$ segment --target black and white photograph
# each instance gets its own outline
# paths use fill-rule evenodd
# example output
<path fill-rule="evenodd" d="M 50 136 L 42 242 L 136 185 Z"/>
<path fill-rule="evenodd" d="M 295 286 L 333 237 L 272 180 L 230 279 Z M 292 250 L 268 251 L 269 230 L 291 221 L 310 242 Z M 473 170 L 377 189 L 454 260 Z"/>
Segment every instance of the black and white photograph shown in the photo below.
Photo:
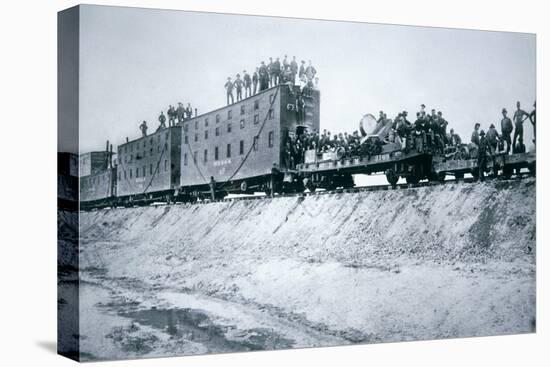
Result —
<path fill-rule="evenodd" d="M 258 16 L 84 5 L 58 13 L 60 97 L 59 154 L 59 208 L 58 353 L 80 361 L 127 359 L 532 333 L 536 330 L 536 35 L 525 33 L 480 31 Z M 62 104 L 78 100 L 77 109 Z"/>

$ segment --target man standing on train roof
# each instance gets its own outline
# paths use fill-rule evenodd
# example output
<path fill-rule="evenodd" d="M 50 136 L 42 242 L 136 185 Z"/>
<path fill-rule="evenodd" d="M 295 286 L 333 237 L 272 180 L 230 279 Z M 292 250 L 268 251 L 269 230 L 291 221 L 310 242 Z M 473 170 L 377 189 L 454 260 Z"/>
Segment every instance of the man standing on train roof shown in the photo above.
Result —
<path fill-rule="evenodd" d="M 536 143 L 536 100 L 533 105 L 533 111 L 529 114 L 529 118 L 533 126 L 533 130 L 534 136 L 533 143 Z"/>
<path fill-rule="evenodd" d="M 480 127 L 480 123 L 476 123 L 474 127 L 474 131 L 472 132 L 471 139 L 471 143 L 476 145 L 478 148 L 480 141 L 479 131 Z"/>
<path fill-rule="evenodd" d="M 308 65 L 305 72 L 307 80 L 308 80 L 308 87 L 313 87 L 313 80 L 315 77 L 317 73 L 316 69 L 313 66 L 311 60 L 309 60 Z"/>
<path fill-rule="evenodd" d="M 178 107 L 176 111 L 176 115 L 177 117 L 178 123 L 182 123 L 184 119 L 185 115 L 185 108 L 183 107 L 183 103 L 179 102 L 178 103 Z"/>
<path fill-rule="evenodd" d="M 234 102 L 233 89 L 234 85 L 232 81 L 231 82 L 231 77 L 229 77 L 228 76 L 227 81 L 224 86 L 226 90 L 227 104 L 228 105 L 233 104 Z M 231 104 L 230 102 L 231 99 Z"/>
<path fill-rule="evenodd" d="M 479 133 L 479 145 L 477 161 L 478 168 L 479 172 L 478 171 L 478 176 L 481 181 L 484 181 L 485 170 L 487 169 L 487 156 L 489 152 L 489 148 L 487 140 L 485 137 L 485 133 L 482 129 Z"/>
<path fill-rule="evenodd" d="M 171 105 L 169 105 L 169 108 L 167 112 L 169 122 L 169 126 L 174 126 L 175 124 L 176 114 L 177 116 L 175 108 Z"/>
<path fill-rule="evenodd" d="M 288 66 L 290 66 L 287 56 L 288 55 L 284 55 L 284 58 L 282 62 L 282 66 L 283 70 Z"/>
<path fill-rule="evenodd" d="M 166 126 L 165 121 L 166 123 L 166 118 L 162 110 L 158 118 L 160 125 L 159 124 L 159 129 L 163 129 L 167 127 Z"/>
<path fill-rule="evenodd" d="M 236 89 L 236 93 L 237 101 L 241 101 L 242 99 L 242 91 L 244 84 L 240 77 L 240 73 L 236 75 L 236 79 L 233 83 Z"/>
<path fill-rule="evenodd" d="M 192 118 L 192 108 L 190 104 L 191 103 L 188 103 L 186 108 L 185 110 L 186 118 L 188 119 Z"/>
<path fill-rule="evenodd" d="M 513 125 L 511 119 L 507 117 L 507 110 L 503 107 L 502 112 L 503 117 L 501 121 L 501 134 L 502 138 L 506 143 L 506 153 L 509 153 L 512 145 L 511 138 L 511 134 L 513 129 Z"/>
<path fill-rule="evenodd" d="M 267 66 L 268 78 L 268 87 L 272 87 L 273 86 L 272 82 L 273 64 L 273 58 L 271 57 L 269 57 L 269 62 Z"/>
<path fill-rule="evenodd" d="M 264 61 L 262 61 L 259 70 L 259 80 L 260 86 L 259 91 L 262 91 L 268 89 L 269 81 L 269 72 L 267 66 L 266 66 Z"/>
<path fill-rule="evenodd" d="M 251 87 L 252 81 L 250 75 L 245 71 L 247 70 L 243 70 L 243 77 L 245 92 L 245 98 L 247 98 L 251 96 Z"/>
<path fill-rule="evenodd" d="M 299 69 L 299 73 L 298 75 L 299 79 L 302 79 L 302 77 L 305 77 L 306 69 L 305 65 L 305 61 L 303 60 L 301 60 L 301 65 Z"/>
<path fill-rule="evenodd" d="M 524 120 L 528 118 L 530 116 L 525 111 L 521 109 L 519 100 L 516 104 L 517 108 L 514 114 L 514 119 L 515 127 L 513 139 L 513 144 L 512 148 L 514 153 L 515 152 L 516 140 L 519 138 L 522 142 L 523 140 L 523 124 Z"/>
<path fill-rule="evenodd" d="M 148 136 L 147 135 L 147 129 L 148 129 L 146 121 L 144 120 L 139 127 L 142 133 L 142 137 Z"/>
<path fill-rule="evenodd" d="M 280 84 L 281 68 L 281 63 L 279 58 L 278 56 L 274 62 L 273 62 L 271 70 L 271 85 L 274 86 Z"/>
<path fill-rule="evenodd" d="M 425 104 L 421 104 L 420 107 L 421 107 L 420 111 L 419 111 L 421 115 L 425 115 L 425 106 L 426 108 Z"/>
<path fill-rule="evenodd" d="M 253 95 L 256 95 L 258 88 L 259 76 L 258 71 L 259 73 L 259 69 L 258 66 L 253 74 L 252 78 L 253 90 Z"/>
<path fill-rule="evenodd" d="M 296 61 L 296 56 L 293 56 L 293 58 L 291 62 L 290 63 L 290 69 L 292 73 L 292 82 L 295 86 L 296 82 L 296 76 L 298 72 L 298 65 Z"/>
<path fill-rule="evenodd" d="M 292 91 L 293 79 L 292 71 L 290 70 L 290 66 L 287 65 L 284 70 L 281 77 L 281 83 L 283 83 L 289 85 L 291 91 Z"/>

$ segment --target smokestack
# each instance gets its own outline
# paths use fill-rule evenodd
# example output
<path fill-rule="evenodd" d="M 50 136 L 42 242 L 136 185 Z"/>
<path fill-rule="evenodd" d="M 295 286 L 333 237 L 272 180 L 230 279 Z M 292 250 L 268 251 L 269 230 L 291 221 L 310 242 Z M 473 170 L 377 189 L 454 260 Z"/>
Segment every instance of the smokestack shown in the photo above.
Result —
<path fill-rule="evenodd" d="M 126 143 L 129 143 L 129 139 L 130 138 L 126 137 Z"/>
<path fill-rule="evenodd" d="M 198 115 L 198 110 L 199 109 L 195 108 L 195 117 L 199 116 Z"/>
<path fill-rule="evenodd" d="M 112 160 L 113 158 L 113 146 L 114 145 L 110 144 L 109 149 L 110 154 L 109 155 L 109 168 L 113 168 Z"/>
<path fill-rule="evenodd" d="M 109 154 L 107 154 L 105 155 L 106 159 L 105 166 L 106 168 L 109 167 L 109 163 L 110 159 L 109 158 Z M 106 143 L 106 147 L 105 152 L 108 153 L 109 153 L 109 142 L 107 139 Z"/>

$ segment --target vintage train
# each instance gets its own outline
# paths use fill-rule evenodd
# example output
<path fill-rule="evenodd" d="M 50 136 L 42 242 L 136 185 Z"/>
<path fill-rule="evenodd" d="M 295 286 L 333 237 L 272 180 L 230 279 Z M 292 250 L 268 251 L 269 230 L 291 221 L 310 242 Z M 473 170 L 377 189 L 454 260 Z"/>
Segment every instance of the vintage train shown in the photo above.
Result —
<path fill-rule="evenodd" d="M 279 85 L 227 106 L 185 120 L 173 126 L 158 130 L 151 134 L 119 145 L 115 155 L 109 142 L 105 151 L 85 153 L 79 157 L 80 175 L 80 209 L 103 207 L 143 205 L 153 202 L 191 202 L 207 198 L 222 198 L 228 194 L 264 192 L 269 195 L 308 190 L 346 188 L 354 187 L 353 174 L 385 173 L 388 183 L 394 186 L 401 176 L 411 185 L 423 180 L 444 180 L 448 174 L 460 179 L 467 173 L 477 173 L 477 161 L 469 156 L 459 157 L 434 153 L 430 148 L 420 144 L 414 149 L 404 149 L 401 144 L 385 143 L 377 154 L 342 157 L 336 152 L 320 154 L 314 151 L 306 151 L 304 162 L 290 166 L 283 156 L 285 143 L 289 136 L 298 136 L 305 131 L 320 131 L 320 92 L 316 89 L 285 85 Z M 509 176 L 514 169 L 527 168 L 534 172 L 535 154 L 524 153 L 511 155 L 501 154 L 489 163 L 488 168 Z M 301 101 L 302 107 L 297 106 L 297 100 Z"/>

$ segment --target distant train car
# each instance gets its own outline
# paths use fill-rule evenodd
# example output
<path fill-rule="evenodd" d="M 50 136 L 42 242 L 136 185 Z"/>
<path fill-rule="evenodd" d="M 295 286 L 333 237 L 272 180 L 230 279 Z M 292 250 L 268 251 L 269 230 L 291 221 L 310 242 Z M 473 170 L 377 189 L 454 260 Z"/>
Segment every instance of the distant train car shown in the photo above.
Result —
<path fill-rule="evenodd" d="M 104 151 L 97 151 L 85 153 L 79 156 L 79 193 L 81 206 L 85 208 L 90 208 L 103 206 L 112 204 L 116 198 L 116 169 L 112 167 L 112 152 L 107 149 Z M 110 146 L 107 142 L 107 148 Z"/>
<path fill-rule="evenodd" d="M 291 183 L 296 181 L 294 172 L 284 165 L 282 154 L 286 137 L 290 134 L 301 133 L 302 129 L 319 130 L 320 118 L 320 92 L 306 87 L 302 92 L 299 86 L 279 85 L 227 106 L 190 119 L 183 123 L 181 151 L 181 195 L 188 197 L 199 197 L 210 190 L 210 183 L 212 179 L 216 182 L 216 190 L 222 193 L 263 191 L 268 192 L 280 190 L 284 182 Z M 298 106 L 305 104 L 304 109 Z"/>
<path fill-rule="evenodd" d="M 125 143 L 118 146 L 117 155 L 117 191 L 118 203 L 122 205 L 130 205 L 150 202 L 157 200 L 170 201 L 174 199 L 174 192 L 180 185 L 181 133 L 181 126 L 174 126 L 159 130 L 149 135 Z"/>
<path fill-rule="evenodd" d="M 108 168 L 104 170 L 87 176 L 80 177 L 80 201 L 82 206 L 89 208 L 98 207 L 112 204 L 116 202 L 116 168 Z"/>

